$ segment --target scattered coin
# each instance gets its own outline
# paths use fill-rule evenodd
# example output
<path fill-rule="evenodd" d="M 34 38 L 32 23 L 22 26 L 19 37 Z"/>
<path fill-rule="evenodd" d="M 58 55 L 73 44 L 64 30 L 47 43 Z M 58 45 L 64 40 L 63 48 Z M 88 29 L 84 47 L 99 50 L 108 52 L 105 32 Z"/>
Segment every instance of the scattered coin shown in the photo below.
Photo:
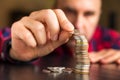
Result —
<path fill-rule="evenodd" d="M 42 72 L 47 73 L 72 73 L 73 71 L 73 69 L 71 68 L 59 67 L 47 67 L 47 69 L 43 69 Z"/>
<path fill-rule="evenodd" d="M 52 71 L 52 72 L 56 72 L 61 73 L 64 68 L 65 70 L 65 67 L 48 67 L 46 68 Z"/>
<path fill-rule="evenodd" d="M 67 68 L 63 69 L 63 72 L 69 73 L 69 74 L 73 72 L 73 69 L 71 68 Z"/>

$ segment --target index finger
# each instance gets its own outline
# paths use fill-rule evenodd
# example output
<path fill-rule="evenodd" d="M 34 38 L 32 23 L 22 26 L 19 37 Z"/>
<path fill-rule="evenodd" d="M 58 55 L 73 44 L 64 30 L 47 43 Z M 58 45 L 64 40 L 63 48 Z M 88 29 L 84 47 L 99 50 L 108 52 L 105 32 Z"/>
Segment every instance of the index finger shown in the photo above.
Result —
<path fill-rule="evenodd" d="M 61 9 L 55 9 L 54 12 L 55 12 L 58 19 L 60 25 L 62 29 L 66 31 L 73 32 L 74 30 L 74 26 L 72 24 L 67 18 L 64 13 Z"/>
<path fill-rule="evenodd" d="M 48 10 L 43 10 L 34 12 L 29 16 L 32 18 L 43 23 L 45 26 L 46 32 L 49 32 L 50 34 L 51 41 L 52 40 L 57 40 L 57 39 L 60 29 L 58 20 L 54 11 L 50 9 L 46 9 Z"/>

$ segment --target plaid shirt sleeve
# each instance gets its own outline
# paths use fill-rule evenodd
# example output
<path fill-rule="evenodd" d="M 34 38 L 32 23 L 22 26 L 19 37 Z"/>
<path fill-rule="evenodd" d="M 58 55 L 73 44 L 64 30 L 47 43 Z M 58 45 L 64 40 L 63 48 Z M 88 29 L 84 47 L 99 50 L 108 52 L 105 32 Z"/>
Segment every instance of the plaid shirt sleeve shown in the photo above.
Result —
<path fill-rule="evenodd" d="M 8 43 L 10 41 L 11 35 L 10 28 L 4 28 L 0 29 L 0 61 L 4 61 L 6 57 L 5 56 L 6 53 L 5 53 L 7 50 L 6 43 Z M 5 50 L 6 50 L 6 51 L 5 51 Z"/>
<path fill-rule="evenodd" d="M 89 43 L 89 51 L 98 51 L 104 49 L 119 49 L 120 51 L 120 33 L 115 31 L 116 30 L 109 29 L 99 26 L 96 28 L 96 30 L 90 42 Z"/>
<path fill-rule="evenodd" d="M 2 28 L 4 29 L 0 29 L 0 61 L 8 62 L 18 64 L 25 64 L 23 63 L 27 64 L 31 64 L 32 62 L 36 60 L 37 59 L 34 59 L 30 61 L 26 62 L 15 60 L 10 57 L 9 53 L 11 46 L 11 29 L 9 28 Z"/>

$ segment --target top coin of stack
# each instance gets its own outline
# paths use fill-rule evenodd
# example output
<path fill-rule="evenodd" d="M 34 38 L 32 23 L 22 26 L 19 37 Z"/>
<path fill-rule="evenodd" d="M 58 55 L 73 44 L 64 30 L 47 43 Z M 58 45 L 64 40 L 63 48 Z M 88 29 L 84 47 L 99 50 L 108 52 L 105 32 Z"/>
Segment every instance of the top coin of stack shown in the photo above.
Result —
<path fill-rule="evenodd" d="M 75 29 L 74 35 L 75 45 L 75 53 L 76 61 L 75 72 L 78 73 L 83 73 L 81 74 L 85 73 L 89 73 L 90 61 L 88 55 L 88 42 L 86 38 L 82 33 L 81 35 L 79 31 Z"/>

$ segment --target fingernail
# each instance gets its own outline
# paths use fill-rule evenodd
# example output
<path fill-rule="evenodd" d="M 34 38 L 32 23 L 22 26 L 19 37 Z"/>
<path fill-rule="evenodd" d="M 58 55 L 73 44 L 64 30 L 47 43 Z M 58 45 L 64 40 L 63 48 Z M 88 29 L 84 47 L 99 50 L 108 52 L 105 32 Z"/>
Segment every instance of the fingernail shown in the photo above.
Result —
<path fill-rule="evenodd" d="M 50 40 L 55 41 L 56 41 L 58 37 L 58 35 L 54 35 L 56 36 L 52 36 L 54 37 Z"/>
<path fill-rule="evenodd" d="M 90 60 L 93 64 L 95 61 L 94 59 L 90 59 Z"/>
<path fill-rule="evenodd" d="M 74 27 L 72 23 L 70 29 L 73 30 L 74 30 Z"/>
<path fill-rule="evenodd" d="M 90 61 L 93 63 L 97 62 L 96 61 L 95 57 L 93 56 L 95 55 L 90 55 Z"/>
<path fill-rule="evenodd" d="M 102 64 L 103 63 L 107 63 L 107 62 L 105 59 L 101 59 Z"/>
<path fill-rule="evenodd" d="M 74 30 L 74 27 L 72 23 L 69 23 L 68 26 L 67 30 L 72 31 Z"/>

